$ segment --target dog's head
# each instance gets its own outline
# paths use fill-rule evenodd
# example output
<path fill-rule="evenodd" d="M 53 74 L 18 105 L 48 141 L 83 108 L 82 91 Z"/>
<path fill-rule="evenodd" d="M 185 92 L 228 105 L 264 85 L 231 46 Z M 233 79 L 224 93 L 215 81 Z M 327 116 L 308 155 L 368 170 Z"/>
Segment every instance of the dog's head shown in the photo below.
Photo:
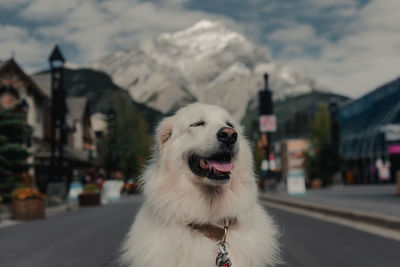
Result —
<path fill-rule="evenodd" d="M 196 182 L 218 186 L 225 184 L 229 182 L 240 150 L 240 144 L 243 139 L 241 126 L 234 121 L 227 111 L 217 106 L 195 103 L 179 110 L 174 116 L 164 119 L 159 126 L 157 132 L 157 138 L 160 160 L 169 162 L 169 170 L 174 171 L 174 169 L 184 173 Z"/>
<path fill-rule="evenodd" d="M 252 156 L 250 148 L 243 134 L 242 128 L 230 115 L 227 111 L 217 106 L 195 103 L 182 108 L 174 116 L 165 118 L 159 125 L 156 132 L 156 140 L 153 158 L 149 163 L 142 177 L 144 184 L 144 193 L 154 212 L 164 220 L 180 221 L 185 223 L 218 220 L 224 217 L 235 217 L 256 202 L 257 189 L 254 177 Z"/>

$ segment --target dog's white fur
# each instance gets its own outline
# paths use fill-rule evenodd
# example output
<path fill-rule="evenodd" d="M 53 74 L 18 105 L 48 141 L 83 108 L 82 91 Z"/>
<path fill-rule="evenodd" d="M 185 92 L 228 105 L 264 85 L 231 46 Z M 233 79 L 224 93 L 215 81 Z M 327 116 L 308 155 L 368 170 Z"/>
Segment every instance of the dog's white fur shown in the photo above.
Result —
<path fill-rule="evenodd" d="M 129 267 L 181 267 L 185 266 L 208 267 L 214 266 L 217 253 L 216 242 L 206 237 L 201 233 L 190 228 L 189 223 L 217 223 L 226 217 L 237 217 L 237 223 L 229 229 L 227 236 L 229 247 L 229 256 L 234 267 L 257 267 L 274 265 L 278 260 L 277 229 L 272 220 L 257 202 L 257 189 L 253 171 L 252 155 L 248 144 L 243 135 L 243 130 L 239 124 L 232 119 L 228 112 L 217 106 L 195 103 L 181 109 L 173 116 L 164 119 L 157 128 L 154 154 L 143 175 L 145 200 L 130 230 L 123 247 L 122 262 Z M 218 145 L 216 134 L 219 129 L 227 126 L 227 121 L 233 125 L 238 134 L 237 148 L 239 151 L 233 160 L 234 166 L 228 183 L 221 185 L 214 184 L 204 177 L 199 177 L 193 174 L 188 165 L 188 156 L 194 153 L 207 153 Z M 205 122 L 205 126 L 190 127 L 191 124 L 201 120 Z"/>

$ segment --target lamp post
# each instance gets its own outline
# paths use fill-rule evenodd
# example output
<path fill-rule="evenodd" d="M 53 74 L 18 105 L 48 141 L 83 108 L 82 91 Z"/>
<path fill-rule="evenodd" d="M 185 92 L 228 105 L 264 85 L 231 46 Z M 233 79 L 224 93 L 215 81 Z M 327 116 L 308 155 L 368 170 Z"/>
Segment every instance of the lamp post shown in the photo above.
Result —
<path fill-rule="evenodd" d="M 259 128 L 261 135 L 261 140 L 266 140 L 265 149 L 265 162 L 269 166 L 262 166 L 262 168 L 268 167 L 264 171 L 271 171 L 270 156 L 272 150 L 271 143 L 271 133 L 276 131 L 277 128 L 276 117 L 273 113 L 273 109 L 272 92 L 269 87 L 269 78 L 268 74 L 264 74 L 264 80 L 265 84 L 263 89 L 259 91 Z M 262 178 L 261 188 L 265 187 L 264 186 L 264 182 Z"/>
<path fill-rule="evenodd" d="M 65 60 L 60 51 L 56 44 L 49 58 L 51 73 L 51 168 L 50 179 L 53 181 L 61 181 L 63 172 L 63 159 L 64 145 L 66 142 L 66 126 L 65 119 L 66 109 L 65 92 L 63 84 L 63 67 Z M 56 161 L 56 150 L 58 153 Z M 57 161 L 57 168 L 55 168 L 55 164 Z"/>
<path fill-rule="evenodd" d="M 117 162 L 116 142 L 116 113 L 113 107 L 109 112 L 108 116 L 107 117 L 107 132 L 108 130 L 107 137 L 107 161 L 105 165 L 107 174 L 107 179 L 111 179 L 112 177 L 112 172 L 115 171 Z"/>

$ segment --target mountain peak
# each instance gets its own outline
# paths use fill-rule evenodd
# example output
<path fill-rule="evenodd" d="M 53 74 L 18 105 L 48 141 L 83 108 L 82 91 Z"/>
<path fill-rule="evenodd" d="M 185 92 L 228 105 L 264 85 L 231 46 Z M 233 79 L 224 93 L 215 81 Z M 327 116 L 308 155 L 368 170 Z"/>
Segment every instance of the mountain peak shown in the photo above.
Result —
<path fill-rule="evenodd" d="M 181 55 L 192 60 L 201 60 L 219 52 L 225 48 L 230 44 L 246 42 L 245 37 L 238 33 L 227 29 L 222 23 L 206 20 L 201 20 L 189 28 L 173 33 L 168 33 L 162 34 L 154 40 L 160 45 L 172 47 L 168 50 L 174 52 L 179 51 L 183 52 Z"/>
<path fill-rule="evenodd" d="M 218 27 L 224 27 L 224 25 L 216 21 L 211 21 L 206 19 L 202 19 L 190 27 L 183 31 L 190 32 L 195 32 L 201 30 L 210 30 L 214 29 Z"/>
<path fill-rule="evenodd" d="M 239 33 L 229 29 L 221 22 L 212 21 L 203 19 L 188 28 L 172 33 L 165 33 L 160 35 L 152 40 L 145 41 L 122 53 L 114 53 L 94 66 L 112 75 L 114 81 L 122 87 L 128 90 L 134 100 L 165 113 L 171 112 L 178 107 L 193 101 L 202 101 L 222 106 L 230 110 L 235 118 L 240 119 L 246 111 L 247 104 L 256 99 L 265 71 L 271 75 L 271 88 L 274 92 L 275 98 L 283 99 L 287 97 L 310 92 L 317 87 L 314 83 L 291 69 L 277 66 L 271 59 L 268 48 L 254 45 Z"/>

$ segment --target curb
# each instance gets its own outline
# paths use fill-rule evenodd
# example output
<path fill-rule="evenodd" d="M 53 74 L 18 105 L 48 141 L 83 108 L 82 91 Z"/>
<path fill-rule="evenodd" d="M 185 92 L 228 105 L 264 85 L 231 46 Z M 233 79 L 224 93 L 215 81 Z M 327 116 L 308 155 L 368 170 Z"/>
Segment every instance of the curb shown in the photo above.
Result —
<path fill-rule="evenodd" d="M 46 206 L 45 211 L 45 217 L 44 219 L 50 218 L 61 213 L 78 210 L 80 208 L 76 205 L 73 205 L 68 203 L 64 203 L 56 206 Z M 3 205 L 2 209 L 0 211 L 0 228 L 2 228 L 8 226 L 25 222 L 27 221 L 22 220 L 12 220 L 11 217 L 11 213 L 9 209 L 9 208 Z"/>
<path fill-rule="evenodd" d="M 316 212 L 324 214 L 352 220 L 355 221 L 371 224 L 373 225 L 400 231 L 400 218 L 398 217 L 390 216 L 374 213 L 341 208 L 323 205 L 318 205 L 299 200 L 293 200 L 282 197 L 260 195 L 259 199 L 266 201 L 288 206 Z"/>

